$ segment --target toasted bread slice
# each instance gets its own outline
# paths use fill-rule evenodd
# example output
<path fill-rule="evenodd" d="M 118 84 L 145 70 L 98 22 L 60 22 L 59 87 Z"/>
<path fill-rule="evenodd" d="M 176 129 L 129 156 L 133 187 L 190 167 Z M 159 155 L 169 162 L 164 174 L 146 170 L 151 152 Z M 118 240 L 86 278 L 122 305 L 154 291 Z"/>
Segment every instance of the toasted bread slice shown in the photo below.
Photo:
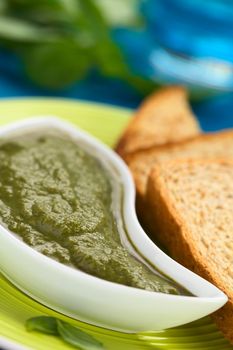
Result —
<path fill-rule="evenodd" d="M 200 129 L 196 119 L 192 113 L 187 100 L 187 91 L 182 87 L 173 86 L 164 88 L 148 97 L 142 104 L 130 122 L 125 132 L 119 141 L 116 150 L 124 159 L 126 155 L 132 152 L 150 147 L 156 145 L 161 145 L 187 139 L 200 133 Z"/>
<path fill-rule="evenodd" d="M 137 204 L 139 211 L 140 216 L 140 207 L 142 206 L 143 198 L 145 194 L 148 177 L 153 166 L 157 163 L 161 163 L 170 159 L 183 158 L 201 158 L 199 157 L 208 158 L 219 157 L 221 158 L 227 156 L 233 158 L 233 130 L 232 130 L 209 134 L 203 134 L 196 137 L 195 138 L 172 145 L 167 145 L 159 147 L 153 147 L 149 149 L 131 154 L 125 159 L 133 175 L 137 191 Z"/>
<path fill-rule="evenodd" d="M 233 342 L 233 226 L 232 222 L 233 214 L 233 160 L 205 160 L 172 160 L 156 166 L 152 171 L 149 177 L 145 202 L 147 213 L 147 226 L 156 239 L 160 241 L 168 250 L 172 257 L 182 264 L 216 285 L 228 295 L 229 301 L 222 309 L 213 314 L 214 319 L 219 327 L 228 338 Z"/>

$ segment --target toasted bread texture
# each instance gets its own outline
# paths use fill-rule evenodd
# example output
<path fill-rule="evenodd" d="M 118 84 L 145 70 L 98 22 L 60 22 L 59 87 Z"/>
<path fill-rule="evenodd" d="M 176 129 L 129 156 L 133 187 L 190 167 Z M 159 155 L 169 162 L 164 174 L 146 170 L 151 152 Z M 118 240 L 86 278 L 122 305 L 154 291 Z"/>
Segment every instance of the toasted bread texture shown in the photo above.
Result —
<path fill-rule="evenodd" d="M 126 161 L 131 171 L 134 178 L 137 191 L 137 197 L 139 212 L 146 190 L 147 181 L 151 170 L 155 165 L 171 159 L 196 158 L 204 157 L 205 158 L 223 157 L 227 156 L 233 158 L 233 130 L 216 133 L 208 134 L 203 134 L 189 140 L 188 140 L 174 144 L 167 145 L 159 147 L 152 147 L 146 150 L 133 153 L 126 158 Z"/>
<path fill-rule="evenodd" d="M 192 137 L 200 133 L 199 125 L 190 108 L 187 99 L 187 93 L 185 88 L 177 86 L 171 86 L 162 89 L 149 96 L 142 104 L 137 111 L 135 115 L 131 120 L 126 130 L 116 146 L 116 151 L 124 158 L 130 153 L 153 146 L 176 142 L 182 140 Z"/>
<path fill-rule="evenodd" d="M 185 266 L 216 285 L 228 295 L 229 301 L 223 308 L 213 314 L 213 318 L 225 335 L 233 344 L 233 229 L 232 225 L 233 209 L 233 160 L 221 160 L 217 159 L 209 160 L 201 160 L 172 160 L 156 166 L 151 172 L 148 182 L 145 202 L 147 213 L 146 219 L 148 228 L 153 236 L 167 248 L 172 257 Z"/>

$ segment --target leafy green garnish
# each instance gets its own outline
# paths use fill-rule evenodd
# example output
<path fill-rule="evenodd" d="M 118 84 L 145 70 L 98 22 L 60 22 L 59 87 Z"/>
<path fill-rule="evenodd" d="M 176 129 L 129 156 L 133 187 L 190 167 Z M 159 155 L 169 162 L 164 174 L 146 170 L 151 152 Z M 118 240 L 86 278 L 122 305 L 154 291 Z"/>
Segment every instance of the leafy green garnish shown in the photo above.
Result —
<path fill-rule="evenodd" d="M 54 43 L 37 45 L 28 52 L 27 53 L 24 58 L 26 63 L 26 71 L 30 77 L 40 85 L 50 88 L 60 88 L 72 84 L 76 80 L 78 80 L 84 77 L 89 67 L 88 59 L 74 42 L 66 40 Z"/>
<path fill-rule="evenodd" d="M 90 335 L 76 327 L 75 327 L 68 323 L 53 317 L 43 316 L 37 316 L 39 317 L 34 317 L 27 320 L 25 326 L 28 331 L 36 331 L 47 334 L 58 336 L 62 338 L 65 342 L 80 350 L 104 350 L 103 345 L 97 340 Z"/>
<path fill-rule="evenodd" d="M 41 42 L 54 40 L 56 36 L 51 32 L 47 30 L 43 30 L 43 28 L 39 28 L 36 26 L 28 22 L 23 20 L 5 16 L 7 17 L 0 16 L 0 37 L 10 40 L 28 42 Z"/>
<path fill-rule="evenodd" d="M 0 44 L 20 56 L 25 65 L 25 70 L 28 76 L 36 83 L 47 88 L 58 89 L 62 88 L 84 78 L 86 74 L 94 68 L 104 76 L 120 78 L 144 93 L 151 89 L 151 82 L 138 78 L 133 74 L 122 53 L 111 37 L 111 21 L 106 17 L 110 10 L 106 10 L 106 5 L 98 0 L 42 0 L 38 1 L 24 0 L 2 0 L 2 6 L 0 6 Z M 114 4 L 115 12 L 120 5 L 115 0 L 111 0 Z M 137 0 L 130 1 L 135 11 Z"/>
<path fill-rule="evenodd" d="M 58 328 L 57 328 L 60 335 L 66 342 L 80 349 L 85 350 L 99 350 L 104 349 L 102 344 L 94 338 L 88 334 L 73 326 L 65 322 L 58 320 L 57 321 Z"/>
<path fill-rule="evenodd" d="M 27 320 L 25 325 L 27 330 L 30 331 L 36 331 L 48 334 L 57 335 L 59 334 L 57 328 L 57 322 L 55 318 L 53 317 L 41 316 L 37 316 L 39 317 L 34 317 Z"/>
<path fill-rule="evenodd" d="M 126 0 L 128 1 L 122 0 L 95 0 L 104 15 L 104 16 L 109 24 L 119 26 L 137 27 L 143 25 L 143 19 L 140 15 L 138 10 L 138 6 L 139 0 Z"/>

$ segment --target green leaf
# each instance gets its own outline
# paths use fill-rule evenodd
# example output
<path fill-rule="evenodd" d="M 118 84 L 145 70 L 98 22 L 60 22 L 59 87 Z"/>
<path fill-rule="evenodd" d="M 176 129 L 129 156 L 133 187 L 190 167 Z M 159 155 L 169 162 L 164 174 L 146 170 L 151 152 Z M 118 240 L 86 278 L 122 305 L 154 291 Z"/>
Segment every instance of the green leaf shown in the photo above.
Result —
<path fill-rule="evenodd" d="M 18 19 L 23 19 L 26 23 L 40 24 L 48 26 L 51 28 L 51 25 L 54 25 L 54 23 L 62 21 L 66 17 L 66 13 L 61 5 L 56 1 L 46 1 L 48 0 L 33 1 L 29 0 L 25 1 L 12 0 L 8 0 L 8 5 L 7 10 L 8 14 Z"/>
<path fill-rule="evenodd" d="M 102 344 L 94 338 L 88 334 L 73 326 L 67 323 L 60 320 L 57 320 L 57 328 L 60 335 L 63 339 L 65 341 L 81 350 L 103 350 L 104 348 Z"/>
<path fill-rule="evenodd" d="M 54 89 L 58 88 L 62 88 L 67 86 L 84 77 L 90 66 L 90 60 L 85 51 L 80 49 L 76 42 L 67 40 L 54 43 L 37 45 L 25 54 L 24 58 L 26 65 L 26 71 L 29 77 L 38 84 L 45 87 Z"/>
<path fill-rule="evenodd" d="M 83 17 L 82 15 L 83 26 L 84 24 L 96 39 L 96 42 L 99 42 L 100 46 L 102 44 L 101 40 L 104 40 L 109 37 L 109 28 L 108 26 L 105 18 L 100 10 L 92 0 L 80 0 L 80 8 L 82 12 Z"/>
<path fill-rule="evenodd" d="M 10 40 L 23 41 L 37 42 L 40 41 L 50 41 L 55 39 L 55 36 L 51 31 L 42 29 L 43 28 L 38 28 L 35 26 L 25 21 L 16 19 L 15 18 L 7 17 L 0 16 L 0 37 Z"/>
<path fill-rule="evenodd" d="M 119 21 L 123 18 L 123 13 L 128 18 L 124 21 L 129 22 L 128 16 L 133 8 L 137 14 L 137 5 L 139 0 L 119 0 L 119 3 L 114 0 L 42 0 L 38 1 L 24 0 L 0 0 L 4 2 L 0 10 L 0 44 L 20 56 L 24 62 L 27 75 L 40 86 L 52 89 L 58 89 L 66 87 L 79 80 L 84 78 L 90 68 L 95 67 L 103 76 L 119 78 L 125 81 L 144 94 L 150 90 L 152 83 L 135 76 L 125 59 L 123 54 L 111 38 L 110 26 L 114 24 L 110 17 L 118 16 Z"/>
<path fill-rule="evenodd" d="M 71 18 L 76 15 L 79 10 L 80 6 L 79 5 L 79 1 L 75 0 L 59 0 L 59 2 L 63 8 L 71 17 Z"/>
<path fill-rule="evenodd" d="M 128 26 L 126 27 L 132 26 L 137 27 L 142 25 L 142 20 L 139 9 L 140 4 L 140 0 L 126 0 L 128 1 L 122 0 L 95 0 L 95 2 L 98 6 L 106 19 L 108 24 L 112 26 Z"/>
<path fill-rule="evenodd" d="M 58 335 L 57 324 L 56 320 L 54 317 L 42 316 L 37 316 L 39 317 L 34 317 L 27 320 L 25 325 L 27 330 L 30 331 L 36 331 L 48 334 L 54 335 Z"/>

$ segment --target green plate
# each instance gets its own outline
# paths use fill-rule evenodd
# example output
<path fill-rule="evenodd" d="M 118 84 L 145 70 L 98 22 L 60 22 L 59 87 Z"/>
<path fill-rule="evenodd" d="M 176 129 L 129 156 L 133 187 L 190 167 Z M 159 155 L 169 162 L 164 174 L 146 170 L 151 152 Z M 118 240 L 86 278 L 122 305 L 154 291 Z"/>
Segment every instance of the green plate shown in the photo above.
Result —
<path fill-rule="evenodd" d="M 164 331 L 146 333 L 134 335 L 111 331 L 93 326 L 74 320 L 56 312 L 44 306 L 30 298 L 20 291 L 4 278 L 0 274 L 0 337 L 6 338 L 24 346 L 30 349 L 41 350 L 67 350 L 72 348 L 61 340 L 55 337 L 34 332 L 28 333 L 25 329 L 24 325 L 26 319 L 39 315 L 49 315 L 57 317 L 79 327 L 83 330 L 90 333 L 104 344 L 107 350 L 141 350 L 145 349 L 188 350 L 196 349 L 203 350 L 229 350 L 233 348 L 217 329 L 216 327 L 208 317 L 184 326 Z M 125 127 L 130 117 L 131 113 L 129 110 L 110 107 L 98 104 L 78 102 L 70 100 L 54 99 L 46 99 L 39 99 L 2 100 L 0 103 L 0 123 L 1 125 L 31 116 L 46 115 L 54 115 L 65 119 L 73 123 L 94 135 L 110 146 L 113 146 L 121 132 Z"/>

